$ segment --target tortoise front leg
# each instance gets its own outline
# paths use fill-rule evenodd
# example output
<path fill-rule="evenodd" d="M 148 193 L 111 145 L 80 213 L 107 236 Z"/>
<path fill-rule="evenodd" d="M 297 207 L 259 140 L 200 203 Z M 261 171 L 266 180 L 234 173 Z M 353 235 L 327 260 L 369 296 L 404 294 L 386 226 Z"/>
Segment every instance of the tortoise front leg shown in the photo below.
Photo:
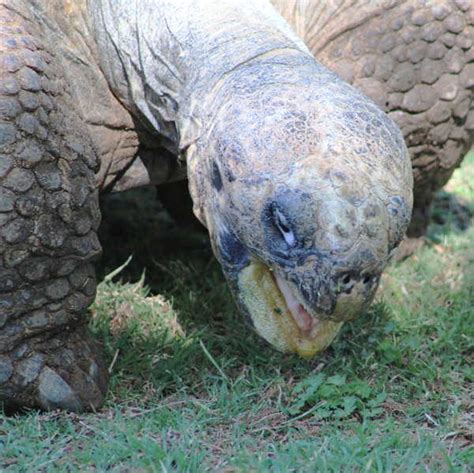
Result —
<path fill-rule="evenodd" d="M 101 252 L 96 233 L 100 218 L 97 193 L 94 183 L 94 171 L 97 161 L 82 124 L 73 111 L 66 85 L 36 26 L 3 5 L 0 9 L 2 24 L 0 31 L 0 356 L 0 398 L 6 406 L 22 407 L 59 408 L 76 411 L 98 407 L 102 403 L 106 386 L 107 372 L 94 343 L 86 332 L 86 310 L 95 297 L 96 283 L 92 262 Z"/>

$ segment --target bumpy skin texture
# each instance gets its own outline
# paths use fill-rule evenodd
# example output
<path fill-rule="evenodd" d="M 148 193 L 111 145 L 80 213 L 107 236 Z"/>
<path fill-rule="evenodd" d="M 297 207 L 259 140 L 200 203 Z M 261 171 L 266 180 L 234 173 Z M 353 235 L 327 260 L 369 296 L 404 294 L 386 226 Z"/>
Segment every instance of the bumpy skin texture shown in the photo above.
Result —
<path fill-rule="evenodd" d="M 92 263 L 101 250 L 96 234 L 100 216 L 94 174 L 99 164 L 81 122 L 77 118 L 53 51 L 49 49 L 35 25 L 10 9 L 7 4 L 0 2 L 0 339 L 0 396 L 8 406 L 41 407 L 45 409 L 61 408 L 80 410 L 96 407 L 102 402 L 107 374 L 85 329 L 85 311 L 95 296 L 96 281 Z"/>
<path fill-rule="evenodd" d="M 425 233 L 434 192 L 444 185 L 474 142 L 474 3 L 469 0 L 443 0 L 431 1 L 421 0 L 369 2 L 333 0 L 328 1 L 272 0 L 276 6 L 306 43 L 317 59 L 374 100 L 400 127 L 411 156 L 414 176 L 414 213 L 407 235 L 417 238 Z"/>

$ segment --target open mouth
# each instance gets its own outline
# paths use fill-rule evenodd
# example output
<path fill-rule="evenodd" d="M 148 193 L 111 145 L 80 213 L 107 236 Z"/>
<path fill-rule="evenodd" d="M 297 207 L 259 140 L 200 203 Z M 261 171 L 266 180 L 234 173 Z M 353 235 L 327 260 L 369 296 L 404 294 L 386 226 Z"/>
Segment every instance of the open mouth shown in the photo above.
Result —
<path fill-rule="evenodd" d="M 300 301 L 298 297 L 284 279 L 270 270 L 265 264 L 254 260 L 240 272 L 238 279 L 239 295 L 241 300 L 249 312 L 257 332 L 266 340 L 280 351 L 297 353 L 304 357 L 310 357 L 323 350 L 331 343 L 341 327 L 343 322 L 324 320 L 309 312 Z"/>
<path fill-rule="evenodd" d="M 302 303 L 299 302 L 294 293 L 294 292 L 283 278 L 272 271 L 277 286 L 284 298 L 288 310 L 302 333 L 310 334 L 312 330 L 318 324 L 319 320 L 314 316 L 312 316 Z"/>

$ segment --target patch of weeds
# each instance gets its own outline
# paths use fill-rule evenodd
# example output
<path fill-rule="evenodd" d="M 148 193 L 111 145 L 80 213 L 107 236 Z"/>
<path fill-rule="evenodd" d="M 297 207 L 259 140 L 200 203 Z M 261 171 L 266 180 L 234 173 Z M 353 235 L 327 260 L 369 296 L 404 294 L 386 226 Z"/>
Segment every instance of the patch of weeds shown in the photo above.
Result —
<path fill-rule="evenodd" d="M 379 416 L 383 409 L 379 407 L 386 398 L 386 393 L 375 390 L 365 381 L 359 378 L 348 379 L 348 375 L 335 375 L 329 376 L 324 373 L 317 373 L 306 378 L 300 382 L 292 389 L 291 396 L 293 400 L 289 406 L 288 410 L 291 415 L 310 414 L 319 419 L 343 419 L 352 417 L 356 414 L 364 419 Z"/>

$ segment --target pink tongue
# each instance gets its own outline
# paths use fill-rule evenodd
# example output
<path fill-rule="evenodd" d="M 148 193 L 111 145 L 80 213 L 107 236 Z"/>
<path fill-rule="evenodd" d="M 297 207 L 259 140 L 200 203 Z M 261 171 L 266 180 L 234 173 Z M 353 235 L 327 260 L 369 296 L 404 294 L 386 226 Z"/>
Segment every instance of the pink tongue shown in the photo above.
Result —
<path fill-rule="evenodd" d="M 295 321 L 298 326 L 301 330 L 306 332 L 311 330 L 314 324 L 314 319 L 295 298 L 290 288 L 284 279 L 281 278 L 277 275 L 275 275 L 276 282 L 280 290 L 284 297 L 287 307 L 292 314 Z"/>
<path fill-rule="evenodd" d="M 292 312 L 293 315 L 297 324 L 301 330 L 305 331 L 309 331 L 312 329 L 313 325 L 313 319 L 306 311 L 302 305 L 299 305 L 297 311 L 297 315 L 296 315 Z"/>

